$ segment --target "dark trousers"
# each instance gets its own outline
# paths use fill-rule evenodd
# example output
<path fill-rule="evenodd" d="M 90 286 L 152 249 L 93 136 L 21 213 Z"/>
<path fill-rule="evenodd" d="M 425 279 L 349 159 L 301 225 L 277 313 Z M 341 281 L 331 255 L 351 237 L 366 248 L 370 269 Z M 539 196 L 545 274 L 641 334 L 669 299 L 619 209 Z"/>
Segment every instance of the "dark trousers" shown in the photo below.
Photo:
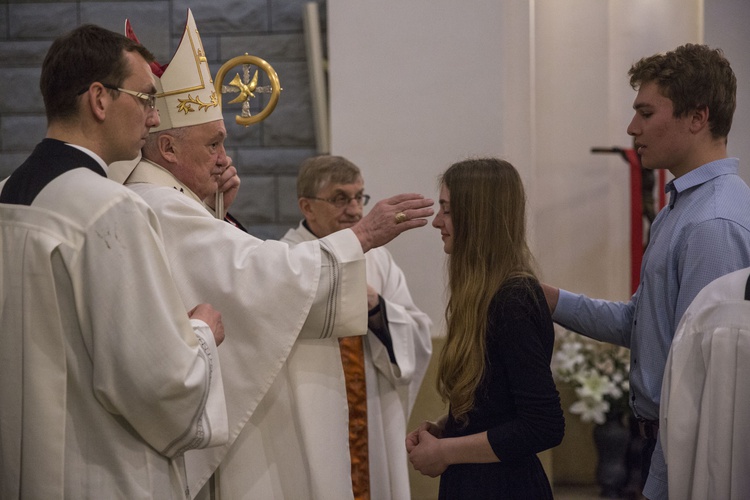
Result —
<path fill-rule="evenodd" d="M 641 458 L 641 491 L 645 485 L 649 472 L 651 460 L 652 455 L 655 448 L 656 442 L 656 438 L 643 438 L 643 444 Z"/>

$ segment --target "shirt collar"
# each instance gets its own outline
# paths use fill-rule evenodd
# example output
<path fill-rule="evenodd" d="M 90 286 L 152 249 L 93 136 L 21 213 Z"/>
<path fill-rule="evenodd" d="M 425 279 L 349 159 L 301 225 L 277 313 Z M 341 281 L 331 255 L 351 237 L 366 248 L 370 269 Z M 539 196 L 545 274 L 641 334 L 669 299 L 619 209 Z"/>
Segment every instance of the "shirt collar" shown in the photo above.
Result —
<path fill-rule="evenodd" d="M 313 232 L 310 228 L 306 219 L 303 219 L 302 221 L 302 225 L 306 231 L 310 233 L 310 235 L 314 237 L 315 239 L 319 239 L 318 238 Z"/>
<path fill-rule="evenodd" d="M 107 164 L 103 160 L 102 158 L 92 151 L 82 146 L 70 143 L 66 143 L 67 145 L 77 149 L 85 153 L 94 159 L 102 168 L 107 176 L 109 172 Z"/>
<path fill-rule="evenodd" d="M 675 202 L 678 194 L 709 181 L 721 175 L 733 174 L 737 174 L 739 165 L 739 158 L 723 158 L 703 165 L 667 183 L 665 187 L 665 193 L 670 195 L 669 207 L 673 208 Z"/>

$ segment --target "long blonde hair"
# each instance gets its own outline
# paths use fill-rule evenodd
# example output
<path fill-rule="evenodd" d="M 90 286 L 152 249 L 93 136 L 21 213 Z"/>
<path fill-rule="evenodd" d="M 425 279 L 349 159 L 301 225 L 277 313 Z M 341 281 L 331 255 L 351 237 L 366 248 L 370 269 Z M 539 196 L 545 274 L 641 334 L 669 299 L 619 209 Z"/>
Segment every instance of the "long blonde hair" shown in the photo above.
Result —
<path fill-rule="evenodd" d="M 484 375 L 486 360 L 486 334 L 489 308 L 492 298 L 507 279 L 520 276 L 533 276 L 533 258 L 527 245 L 525 231 L 525 196 L 522 181 L 516 169 L 508 162 L 493 158 L 463 160 L 448 168 L 441 178 L 441 182 L 449 191 L 453 238 L 448 267 L 450 295 L 445 313 L 447 328 L 447 342 L 440 355 L 437 388 L 443 399 L 450 403 L 452 416 L 464 426 L 468 421 L 468 412 L 474 407 L 475 393 Z"/>

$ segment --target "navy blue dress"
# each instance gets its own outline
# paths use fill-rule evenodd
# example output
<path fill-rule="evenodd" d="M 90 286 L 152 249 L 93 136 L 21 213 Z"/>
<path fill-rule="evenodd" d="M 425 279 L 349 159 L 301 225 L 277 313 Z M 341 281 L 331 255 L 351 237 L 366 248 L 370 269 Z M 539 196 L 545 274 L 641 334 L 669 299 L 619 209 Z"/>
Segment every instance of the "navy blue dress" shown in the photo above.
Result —
<path fill-rule="evenodd" d="M 496 294 L 490 304 L 487 337 L 487 362 L 485 375 L 476 392 L 474 409 L 468 414 L 468 425 L 462 429 L 450 415 L 446 423 L 444 437 L 456 437 L 488 431 L 488 441 L 501 462 L 488 464 L 460 464 L 449 466 L 441 476 L 439 498 L 447 500 L 462 499 L 553 499 L 548 479 L 536 454 L 560 444 L 564 433 L 564 419 L 559 396 L 551 373 L 550 364 L 554 342 L 554 331 L 551 316 L 540 285 L 536 280 L 518 278 L 506 282 Z"/>

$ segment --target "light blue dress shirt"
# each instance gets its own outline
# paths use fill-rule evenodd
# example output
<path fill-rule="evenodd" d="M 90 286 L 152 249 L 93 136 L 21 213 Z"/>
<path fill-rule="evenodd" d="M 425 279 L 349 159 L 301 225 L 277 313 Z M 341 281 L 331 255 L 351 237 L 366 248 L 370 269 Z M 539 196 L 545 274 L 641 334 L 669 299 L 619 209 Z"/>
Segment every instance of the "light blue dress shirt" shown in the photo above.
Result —
<path fill-rule="evenodd" d="M 640 285 L 629 302 L 615 302 L 593 299 L 561 290 L 553 320 L 567 328 L 592 338 L 631 348 L 630 394 L 632 410 L 637 417 L 653 420 L 659 419 L 659 405 L 664 368 L 674 334 L 682 315 L 701 289 L 715 279 L 736 270 L 750 266 L 750 189 L 737 174 L 739 161 L 735 158 L 727 158 L 703 165 L 670 182 L 665 189 L 669 194 L 669 204 L 660 211 L 652 225 L 649 243 L 642 262 Z M 657 443 L 644 495 L 653 500 L 667 498 L 667 478 L 661 446 Z"/>

